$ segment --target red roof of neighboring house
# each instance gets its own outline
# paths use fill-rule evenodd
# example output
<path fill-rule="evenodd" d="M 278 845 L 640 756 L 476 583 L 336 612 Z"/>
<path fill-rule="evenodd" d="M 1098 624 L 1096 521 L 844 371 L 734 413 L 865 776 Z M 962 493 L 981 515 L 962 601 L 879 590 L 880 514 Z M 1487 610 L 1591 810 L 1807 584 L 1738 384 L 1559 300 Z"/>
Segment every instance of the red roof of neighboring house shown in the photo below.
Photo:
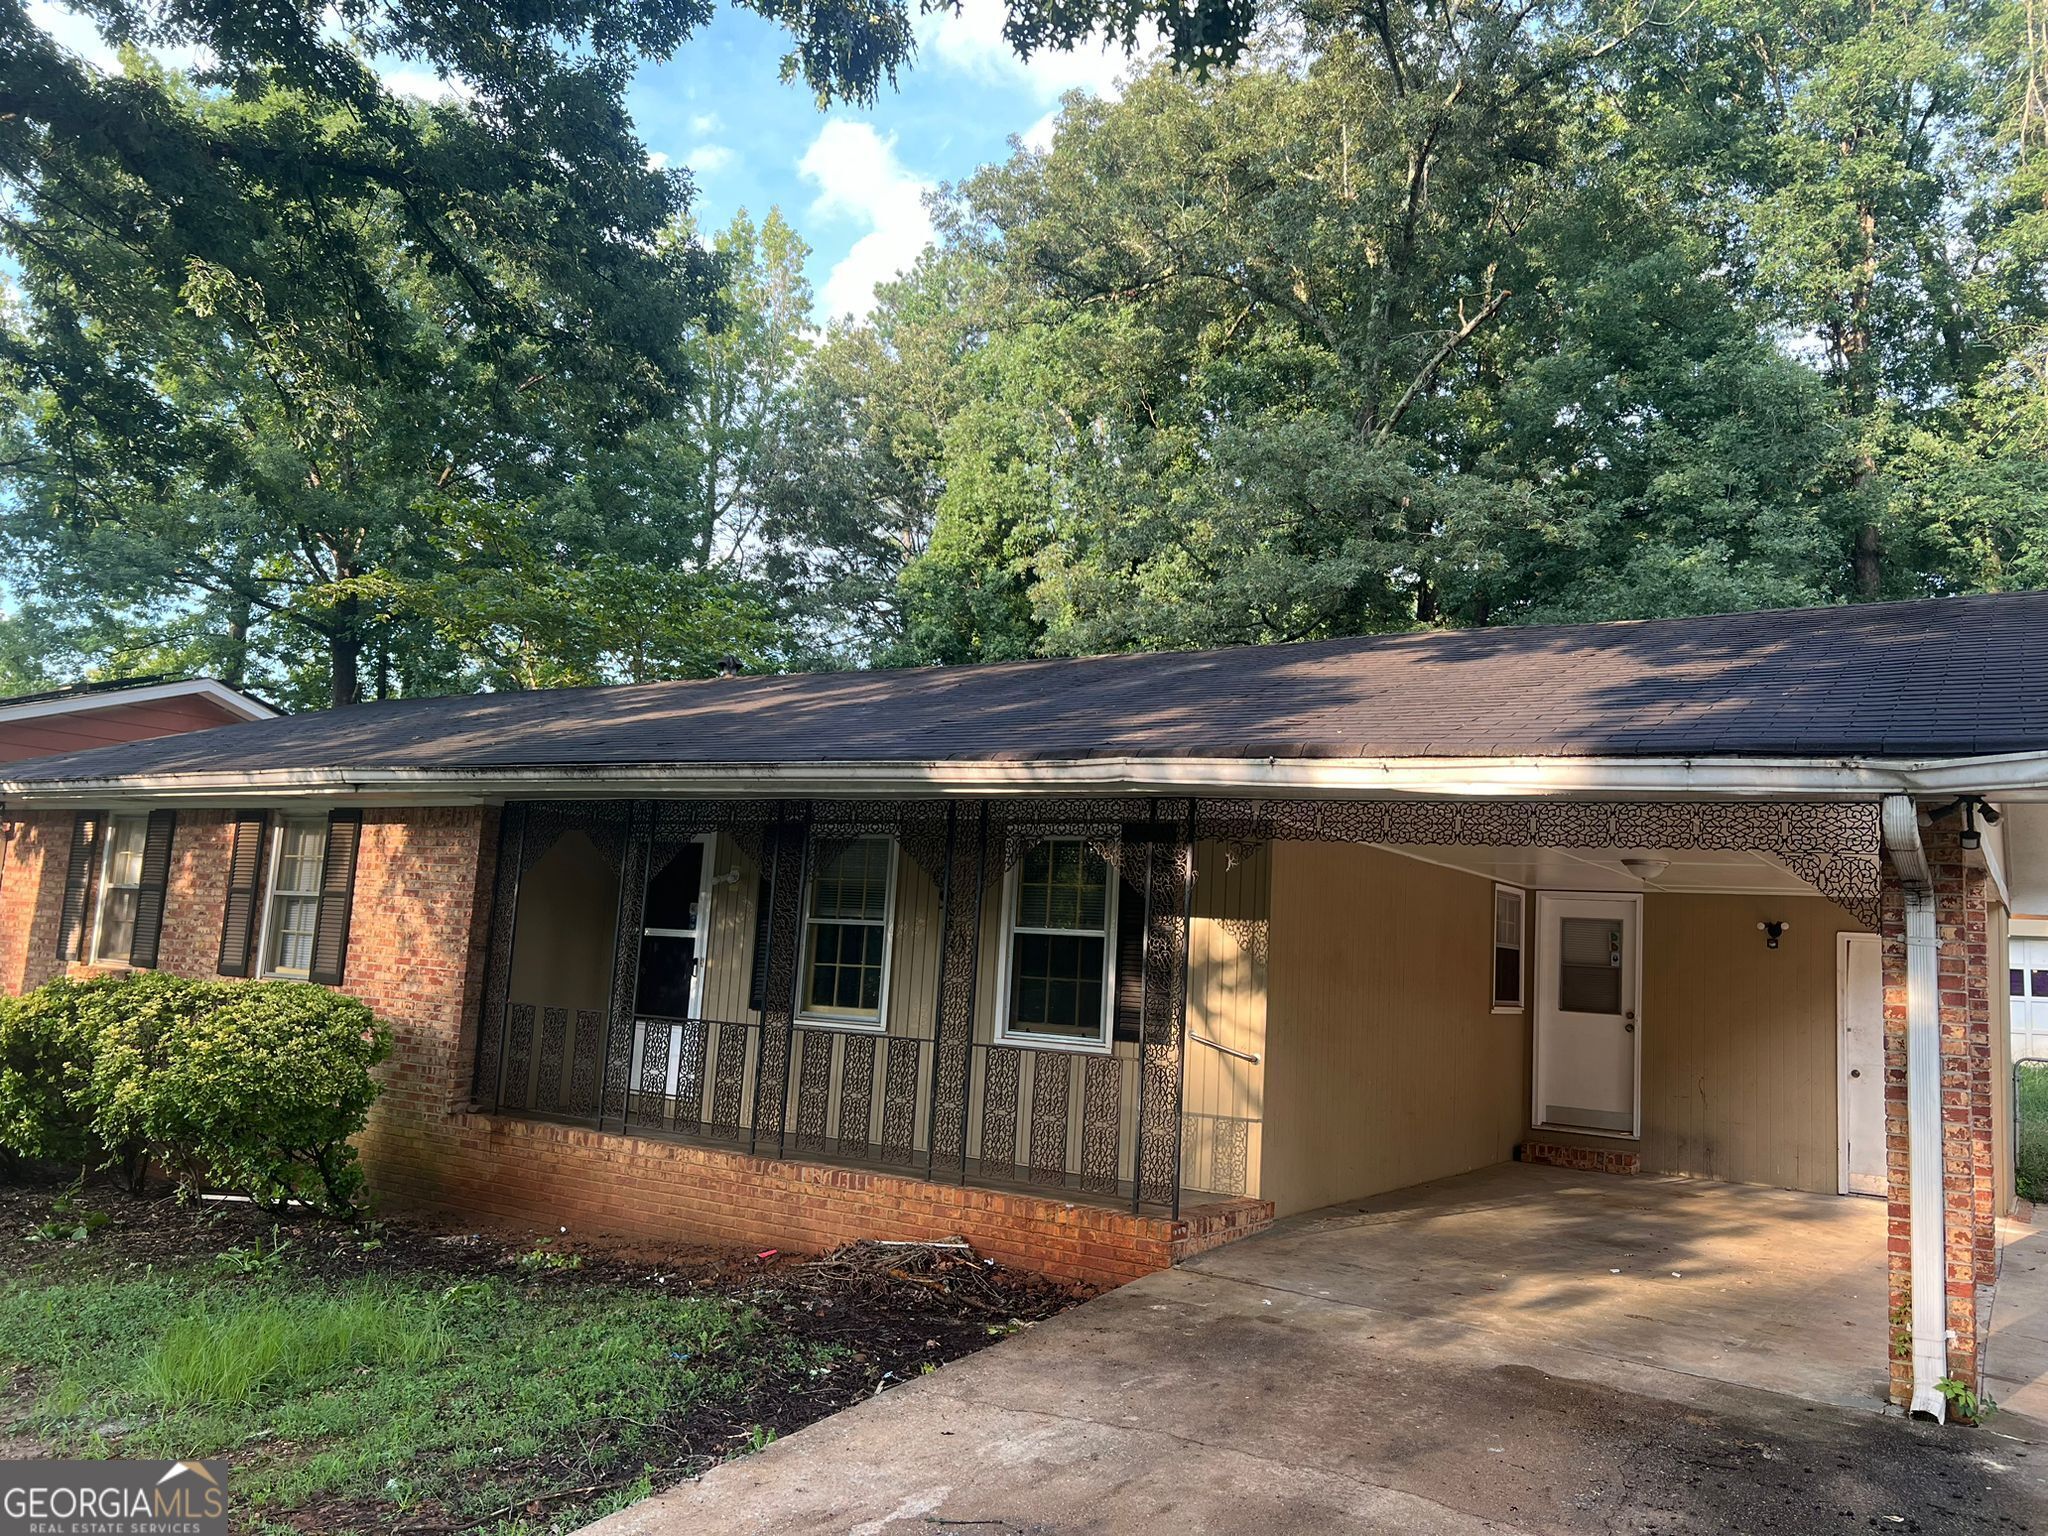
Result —
<path fill-rule="evenodd" d="M 212 678 L 180 679 L 148 678 L 77 686 L 0 699 L 0 764 L 88 750 L 273 717 L 276 710 Z"/>

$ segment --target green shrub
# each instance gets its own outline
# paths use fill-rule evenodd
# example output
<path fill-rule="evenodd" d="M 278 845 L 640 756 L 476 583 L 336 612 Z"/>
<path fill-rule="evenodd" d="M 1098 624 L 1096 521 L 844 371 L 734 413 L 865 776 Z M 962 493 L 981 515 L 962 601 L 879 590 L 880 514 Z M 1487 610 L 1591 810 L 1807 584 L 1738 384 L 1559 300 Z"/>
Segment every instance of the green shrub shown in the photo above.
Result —
<path fill-rule="evenodd" d="M 131 978 L 123 974 L 76 981 L 61 977 L 16 1000 L 0 999 L 0 1146 L 13 1156 L 33 1161 L 95 1162 L 109 1149 L 96 1132 L 91 1084 L 99 1037 L 109 1019 L 120 1015 L 124 1005 L 112 1000 L 133 990 Z"/>
<path fill-rule="evenodd" d="M 161 1164 L 186 1188 L 217 1186 L 242 1192 L 270 1211 L 298 1199 L 333 1215 L 354 1215 L 364 1180 L 350 1139 L 362 1129 L 378 1090 L 370 1070 L 389 1053 L 389 1035 L 364 1005 L 318 986 L 292 982 L 197 982 L 156 972 L 125 972 L 77 982 L 62 978 L 0 1008 L 0 1149 L 28 1159 L 98 1160 L 122 1167 L 133 1186 L 149 1163 Z"/>
<path fill-rule="evenodd" d="M 204 1181 L 241 1192 L 269 1211 L 298 1199 L 335 1216 L 354 1215 L 364 1180 L 350 1139 L 362 1129 L 378 1091 L 370 1070 L 389 1053 L 389 1035 L 362 1003 L 316 986 L 296 982 L 206 983 L 203 1005 L 189 1013 L 141 1015 L 104 1033 L 93 1091 L 107 1134 L 136 1134 L 189 1184 Z"/>

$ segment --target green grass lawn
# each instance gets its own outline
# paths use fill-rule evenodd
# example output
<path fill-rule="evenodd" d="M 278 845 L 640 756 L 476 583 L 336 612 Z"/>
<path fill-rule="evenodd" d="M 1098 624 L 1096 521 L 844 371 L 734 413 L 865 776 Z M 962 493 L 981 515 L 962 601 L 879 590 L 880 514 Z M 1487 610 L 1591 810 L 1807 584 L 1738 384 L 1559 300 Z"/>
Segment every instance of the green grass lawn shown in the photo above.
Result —
<path fill-rule="evenodd" d="M 237 1505 L 304 1517 L 321 1510 L 318 1529 L 383 1529 L 420 1510 L 446 1516 L 449 1529 L 511 1507 L 479 1530 L 542 1530 L 571 1513 L 581 1519 L 644 1492 L 649 1461 L 670 1462 L 670 1424 L 693 1418 L 724 1424 L 761 1378 L 831 1372 L 835 1350 L 785 1337 L 758 1312 L 720 1297 L 675 1296 L 607 1286 L 549 1288 L 493 1277 L 443 1283 L 375 1277 L 339 1284 L 286 1271 L 247 1274 L 218 1266 L 22 1276 L 0 1292 L 0 1352 L 32 1382 L 33 1400 L 20 1426 L 63 1455 L 230 1456 Z M 615 1483 L 526 1515 L 520 1507 L 542 1494 Z"/>
<path fill-rule="evenodd" d="M 2016 1095 L 2018 1126 L 2018 1140 L 2016 1150 L 2018 1192 L 2024 1198 L 2038 1202 L 2048 1202 L 2048 1065 L 2021 1065 L 2016 1072 Z"/>

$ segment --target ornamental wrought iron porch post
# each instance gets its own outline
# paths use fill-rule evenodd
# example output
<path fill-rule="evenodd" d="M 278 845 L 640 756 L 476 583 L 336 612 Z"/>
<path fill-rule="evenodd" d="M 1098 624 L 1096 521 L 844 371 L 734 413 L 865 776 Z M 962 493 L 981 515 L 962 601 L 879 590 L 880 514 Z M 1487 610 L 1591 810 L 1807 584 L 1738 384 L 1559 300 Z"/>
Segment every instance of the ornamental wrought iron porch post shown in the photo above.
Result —
<path fill-rule="evenodd" d="M 957 1179 L 966 1181 L 983 895 L 987 864 L 989 821 L 985 802 L 969 802 L 964 812 L 974 820 L 971 836 L 961 836 L 959 807 L 950 810 L 943 887 L 941 947 L 935 1011 L 927 1135 L 927 1176 L 934 1178 L 957 1160 Z"/>
<path fill-rule="evenodd" d="M 629 808 L 619 867 L 619 883 L 610 988 L 602 1054 L 602 1074 L 597 1125 L 599 1131 L 616 1114 L 621 1134 L 625 1133 L 629 1098 L 629 1079 L 636 1029 L 635 1013 L 655 810 L 653 801 L 633 801 Z"/>
<path fill-rule="evenodd" d="M 1179 1168 L 1188 954 L 1194 872 L 1193 805 L 1175 806 L 1177 826 L 1158 827 L 1160 805 L 1154 802 L 1152 836 L 1147 843 L 1147 913 L 1140 1055 L 1140 1087 L 1133 1195 L 1133 1209 L 1148 1203 L 1178 1210 Z M 1179 903 L 1173 903 L 1169 894 L 1177 878 L 1181 887 Z"/>
<path fill-rule="evenodd" d="M 479 1019 L 472 1079 L 472 1097 L 494 1112 L 503 1105 L 504 1040 L 509 1023 L 511 971 L 521 879 L 524 873 L 527 808 L 523 802 L 511 802 L 501 810 L 484 993 Z"/>
<path fill-rule="evenodd" d="M 774 1134 L 778 1158 L 785 1154 L 787 1107 L 794 1024 L 801 974 L 802 919 L 811 853 L 811 809 L 807 801 L 795 817 L 779 809 L 772 856 L 769 958 L 764 980 L 761 1025 L 756 1044 L 755 1098 L 751 1147 L 757 1151 L 766 1134 Z"/>

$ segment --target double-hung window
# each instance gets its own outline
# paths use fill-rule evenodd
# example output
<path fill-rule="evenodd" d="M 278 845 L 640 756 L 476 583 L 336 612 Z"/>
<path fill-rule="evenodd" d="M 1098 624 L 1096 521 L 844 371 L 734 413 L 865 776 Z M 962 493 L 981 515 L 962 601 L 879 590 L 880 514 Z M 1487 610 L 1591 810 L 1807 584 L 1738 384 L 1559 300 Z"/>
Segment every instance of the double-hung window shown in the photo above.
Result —
<path fill-rule="evenodd" d="M 324 818 L 291 818 L 281 821 L 273 849 L 271 877 L 262 944 L 263 975 L 304 980 L 311 969 L 328 827 Z"/>
<path fill-rule="evenodd" d="M 147 815 L 121 815 L 111 819 L 106 835 L 97 921 L 92 955 L 95 963 L 128 962 L 134 944 L 148 822 Z"/>
<path fill-rule="evenodd" d="M 1025 854 L 1011 874 L 1008 894 L 999 1038 L 1020 1044 L 1108 1050 L 1111 1039 L 1115 905 L 1112 873 L 1105 859 L 1080 838 L 1040 841 Z"/>
<path fill-rule="evenodd" d="M 878 1031 L 883 1028 L 896 845 L 889 837 L 871 836 L 833 845 L 816 860 L 806 896 L 803 978 L 799 1016 L 807 1021 Z"/>
<path fill-rule="evenodd" d="M 1524 892 L 1517 888 L 1497 885 L 1494 893 L 1492 955 L 1493 959 L 1492 1010 L 1498 1013 L 1524 1011 Z"/>

